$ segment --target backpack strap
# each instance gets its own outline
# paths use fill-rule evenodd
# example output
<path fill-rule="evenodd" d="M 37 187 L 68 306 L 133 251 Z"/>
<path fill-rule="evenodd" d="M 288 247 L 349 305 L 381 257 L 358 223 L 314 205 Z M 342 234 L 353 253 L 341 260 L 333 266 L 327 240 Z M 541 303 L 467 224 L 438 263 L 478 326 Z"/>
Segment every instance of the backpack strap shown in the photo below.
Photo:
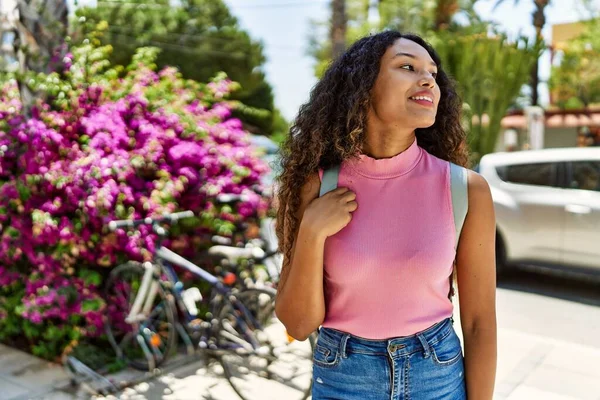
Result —
<path fill-rule="evenodd" d="M 450 162 L 451 184 L 451 193 L 453 209 L 453 213 L 456 235 L 455 248 L 457 248 L 459 239 L 468 209 L 468 190 L 467 169 Z M 321 184 L 319 197 L 337 188 L 340 168 L 338 165 L 324 171 Z"/>
<path fill-rule="evenodd" d="M 468 170 L 465 168 L 450 162 L 451 188 L 451 192 L 453 215 L 455 227 L 455 250 L 457 250 L 460 236 L 468 209 Z M 455 294 L 453 276 L 454 278 L 454 269 L 449 279 L 450 283 L 449 294 L 448 296 L 451 301 L 454 294 Z"/>
<path fill-rule="evenodd" d="M 466 168 L 457 165 L 453 163 L 450 163 L 451 183 L 451 193 L 453 209 L 453 214 L 456 234 L 455 249 L 457 248 L 459 239 L 468 209 L 468 172 Z"/>
<path fill-rule="evenodd" d="M 321 197 L 325 194 L 337 188 L 340 169 L 340 165 L 336 165 L 324 171 L 321 183 L 319 197 Z"/>

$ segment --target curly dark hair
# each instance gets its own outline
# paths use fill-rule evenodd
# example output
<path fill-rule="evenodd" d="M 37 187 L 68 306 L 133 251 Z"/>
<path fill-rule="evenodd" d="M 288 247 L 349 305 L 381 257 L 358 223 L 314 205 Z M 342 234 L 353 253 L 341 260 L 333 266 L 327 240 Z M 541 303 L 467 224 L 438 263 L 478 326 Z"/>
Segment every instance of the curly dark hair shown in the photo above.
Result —
<path fill-rule="evenodd" d="M 277 178 L 278 187 L 277 234 L 281 249 L 289 263 L 292 255 L 293 237 L 284 237 L 297 231 L 299 223 L 296 213 L 300 205 L 301 189 L 310 176 L 320 169 L 326 169 L 360 154 L 365 138 L 365 128 L 367 124 L 367 114 L 371 104 L 371 92 L 379 72 L 381 59 L 388 48 L 401 38 L 411 40 L 426 49 L 438 67 L 436 82 L 440 86 L 441 96 L 435 121 L 432 126 L 414 131 L 420 146 L 432 155 L 462 166 L 468 166 L 468 157 L 465 132 L 461 125 L 462 103 L 456 91 L 454 81 L 443 71 L 440 58 L 432 47 L 419 36 L 392 31 L 386 31 L 364 37 L 355 42 L 347 51 L 331 64 L 323 76 L 311 91 L 309 101 L 301 106 L 287 138 L 281 149 L 281 172 Z"/>

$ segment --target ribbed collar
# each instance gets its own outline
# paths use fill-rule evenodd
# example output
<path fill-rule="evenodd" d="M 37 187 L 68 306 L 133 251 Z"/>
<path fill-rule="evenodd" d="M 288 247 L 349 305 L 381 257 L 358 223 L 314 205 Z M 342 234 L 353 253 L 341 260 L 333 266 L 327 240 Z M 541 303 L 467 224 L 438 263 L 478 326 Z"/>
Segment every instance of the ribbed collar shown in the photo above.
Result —
<path fill-rule="evenodd" d="M 381 159 L 376 159 L 360 153 L 359 157 L 349 160 L 348 164 L 353 170 L 359 174 L 369 178 L 380 179 L 387 179 L 403 175 L 411 171 L 419 161 L 422 155 L 423 150 L 419 147 L 416 138 L 409 148 L 393 157 Z"/>

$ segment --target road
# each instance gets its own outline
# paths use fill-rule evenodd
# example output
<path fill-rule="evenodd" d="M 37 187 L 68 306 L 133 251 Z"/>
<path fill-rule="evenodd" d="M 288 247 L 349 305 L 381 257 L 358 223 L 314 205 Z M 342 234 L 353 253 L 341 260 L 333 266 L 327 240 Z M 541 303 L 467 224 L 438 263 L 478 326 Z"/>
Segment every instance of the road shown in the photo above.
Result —
<path fill-rule="evenodd" d="M 498 281 L 497 300 L 497 315 L 499 331 L 499 357 L 495 399 L 522 400 L 558 400 L 579 399 L 600 400 L 600 293 L 600 281 L 550 275 L 542 270 L 514 270 Z M 200 363 L 179 368 L 164 376 L 123 392 L 120 399 L 154 399 L 179 400 L 194 399 L 237 400 L 236 396 L 216 369 L 209 371 Z M 266 383 L 256 385 L 266 398 L 288 398 L 275 387 Z"/>
<path fill-rule="evenodd" d="M 600 349 L 600 283 L 598 279 L 562 277 L 545 273 L 539 270 L 521 270 L 513 271 L 498 282 L 497 301 L 498 324 L 503 328 L 562 341 L 575 343 Z"/>

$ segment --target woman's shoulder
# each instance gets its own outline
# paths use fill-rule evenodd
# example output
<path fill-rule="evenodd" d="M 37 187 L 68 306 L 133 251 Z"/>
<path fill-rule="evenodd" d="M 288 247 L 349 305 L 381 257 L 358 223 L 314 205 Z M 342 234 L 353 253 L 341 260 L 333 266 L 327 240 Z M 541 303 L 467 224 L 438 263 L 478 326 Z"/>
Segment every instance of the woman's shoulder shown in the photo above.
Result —
<path fill-rule="evenodd" d="M 302 186 L 300 193 L 301 203 L 306 204 L 314 199 L 318 197 L 320 189 L 322 171 L 318 171 L 310 174 Z"/>
<path fill-rule="evenodd" d="M 469 199 L 471 200 L 471 193 L 477 199 L 475 200 L 488 201 L 491 197 L 491 190 L 487 181 L 483 176 L 473 170 L 467 169 L 468 175 L 468 188 L 470 195 Z"/>

